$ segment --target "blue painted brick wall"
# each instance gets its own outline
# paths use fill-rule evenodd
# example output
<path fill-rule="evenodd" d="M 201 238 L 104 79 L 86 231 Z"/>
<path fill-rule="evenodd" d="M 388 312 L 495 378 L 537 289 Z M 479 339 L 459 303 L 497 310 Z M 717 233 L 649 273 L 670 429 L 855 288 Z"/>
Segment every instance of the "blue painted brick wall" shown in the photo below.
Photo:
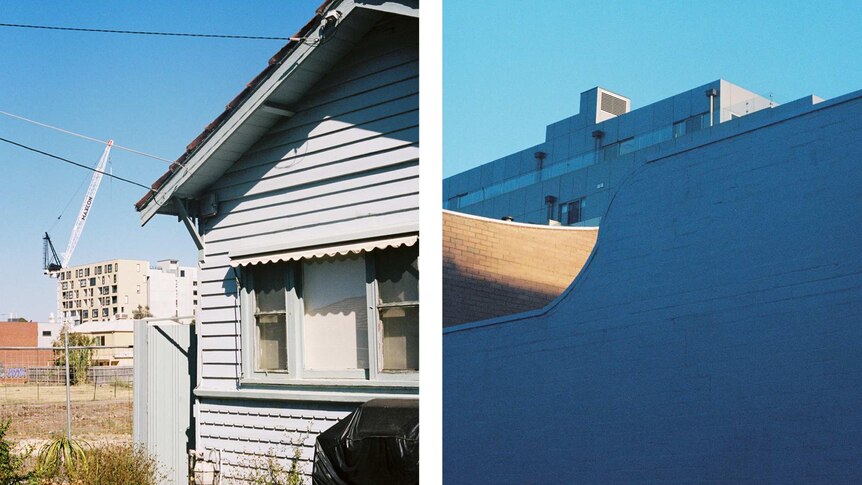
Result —
<path fill-rule="evenodd" d="M 602 223 L 594 259 L 554 307 L 541 315 L 448 332 L 444 336 L 444 476 L 446 483 L 860 483 L 862 479 L 862 129 L 862 100 L 859 93 L 805 114 L 739 134 L 718 131 L 669 156 L 651 152 L 619 188 Z"/>

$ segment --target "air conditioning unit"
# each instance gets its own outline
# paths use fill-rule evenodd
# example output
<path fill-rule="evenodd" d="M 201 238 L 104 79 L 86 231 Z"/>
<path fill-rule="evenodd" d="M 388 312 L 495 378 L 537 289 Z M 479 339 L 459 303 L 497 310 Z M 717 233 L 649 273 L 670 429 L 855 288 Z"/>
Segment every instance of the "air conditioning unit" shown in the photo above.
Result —
<path fill-rule="evenodd" d="M 595 116 L 595 124 L 629 112 L 631 108 L 630 99 L 602 88 L 597 87 L 581 93 L 581 103 L 580 112 L 586 116 L 591 116 L 594 112 Z"/>

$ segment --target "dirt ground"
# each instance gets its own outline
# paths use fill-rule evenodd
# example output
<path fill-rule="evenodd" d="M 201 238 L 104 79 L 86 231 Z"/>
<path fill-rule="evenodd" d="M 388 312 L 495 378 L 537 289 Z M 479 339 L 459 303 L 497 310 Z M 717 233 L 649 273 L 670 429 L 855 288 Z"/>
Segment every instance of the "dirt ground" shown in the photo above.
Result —
<path fill-rule="evenodd" d="M 38 390 L 32 385 L 26 386 L 7 386 L 0 390 L 0 420 L 11 419 L 11 425 L 7 437 L 20 446 L 32 445 L 37 446 L 51 438 L 53 434 L 65 433 L 66 423 L 65 386 L 43 386 Z M 82 385 L 72 387 L 72 437 L 94 444 L 130 443 L 132 431 L 132 390 L 128 387 L 118 387 L 114 398 L 115 386 L 100 386 L 95 388 L 96 400 L 93 400 L 94 386 Z"/>

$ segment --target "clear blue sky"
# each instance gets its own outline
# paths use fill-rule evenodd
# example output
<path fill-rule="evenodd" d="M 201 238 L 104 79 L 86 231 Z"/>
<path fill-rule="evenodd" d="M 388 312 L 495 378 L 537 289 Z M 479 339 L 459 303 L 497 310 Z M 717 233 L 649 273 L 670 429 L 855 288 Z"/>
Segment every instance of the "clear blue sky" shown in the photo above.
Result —
<path fill-rule="evenodd" d="M 443 176 L 448 176 L 544 141 L 545 125 L 578 113 L 580 92 L 599 85 L 631 98 L 634 109 L 721 78 L 783 103 L 811 94 L 829 98 L 862 89 L 862 9 L 856 1 L 610 1 L 597 2 L 500 0 L 492 2 L 447 1 L 443 5 L 443 137 L 444 149 Z"/>
<path fill-rule="evenodd" d="M 262 68 L 285 41 L 224 40 L 41 31 L 0 27 L 0 109 L 97 138 L 114 139 L 116 143 L 173 160 Z M 0 142 L 0 165 L 3 169 L 0 203 L 3 215 L 0 244 L 0 319 L 10 314 L 45 321 L 56 306 L 55 282 L 42 274 L 42 234 L 49 229 L 58 251 L 64 250 L 91 173 Z M 290 37 L 310 19 L 322 0 L 171 2 L 57 2 L 21 0 L 3 2 L 0 23 L 30 24 L 130 30 L 231 34 Z M 71 265 L 113 258 L 159 259 L 178 258 L 185 265 L 196 265 L 196 251 L 182 224 L 174 218 L 159 215 L 141 229 L 133 204 L 144 194 L 143 189 L 104 178 Z M 0 136 L 23 143 L 94 167 L 105 147 L 0 116 Z M 167 164 L 114 149 L 112 153 L 112 173 L 150 186 L 165 170 Z M 59 221 L 55 221 L 71 197 L 75 197 Z"/>

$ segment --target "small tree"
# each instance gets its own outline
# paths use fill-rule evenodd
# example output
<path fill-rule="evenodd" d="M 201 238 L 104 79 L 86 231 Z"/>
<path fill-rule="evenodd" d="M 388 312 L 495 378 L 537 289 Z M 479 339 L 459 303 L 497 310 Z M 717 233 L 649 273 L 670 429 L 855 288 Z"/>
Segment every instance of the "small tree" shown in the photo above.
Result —
<path fill-rule="evenodd" d="M 150 311 L 149 306 L 143 307 L 139 304 L 137 308 L 133 312 L 133 319 L 139 320 L 145 318 L 154 317 Z"/>
<path fill-rule="evenodd" d="M 70 380 L 73 385 L 87 382 L 87 370 L 92 364 L 94 349 L 74 349 L 69 351 Z M 60 349 L 54 353 L 55 357 L 54 362 L 56 366 L 65 367 L 65 336 L 69 326 L 64 325 L 57 340 L 53 341 L 53 347 Z M 69 346 L 93 346 L 96 340 L 82 333 L 69 333 Z"/>

